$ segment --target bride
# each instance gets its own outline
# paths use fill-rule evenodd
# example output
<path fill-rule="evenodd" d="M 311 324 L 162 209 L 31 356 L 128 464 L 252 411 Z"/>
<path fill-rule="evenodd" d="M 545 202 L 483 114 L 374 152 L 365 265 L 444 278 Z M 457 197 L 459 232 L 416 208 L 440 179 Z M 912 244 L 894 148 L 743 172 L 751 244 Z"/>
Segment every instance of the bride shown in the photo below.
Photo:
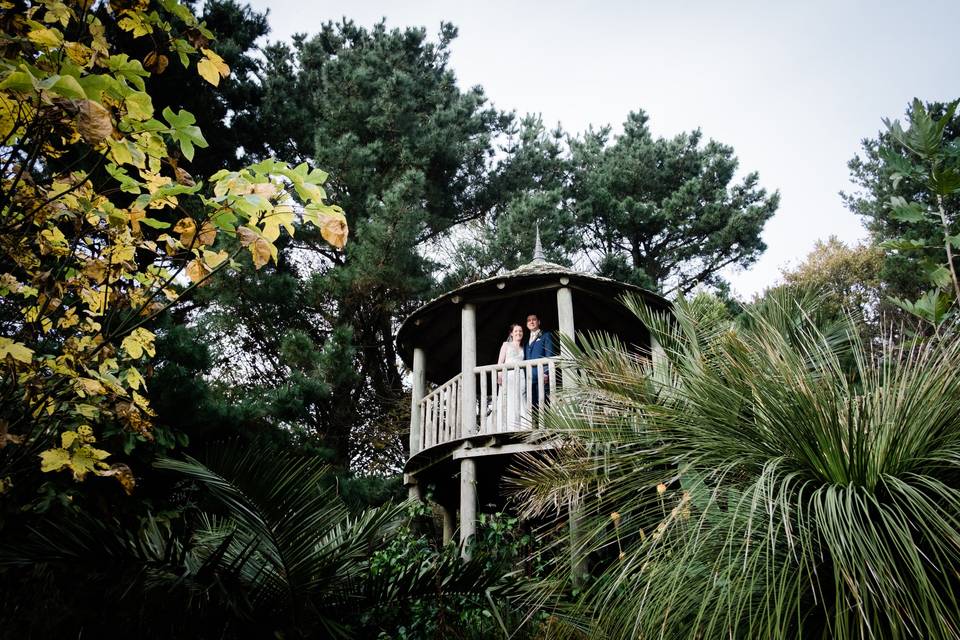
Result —
<path fill-rule="evenodd" d="M 517 367 L 507 370 L 505 380 L 503 372 L 498 374 L 497 417 L 495 428 L 499 431 L 520 429 L 526 403 L 526 387 L 522 370 Z M 523 333 L 522 327 L 516 323 L 510 326 L 510 332 L 500 351 L 498 363 L 511 365 L 520 363 L 525 359 L 522 345 Z"/>

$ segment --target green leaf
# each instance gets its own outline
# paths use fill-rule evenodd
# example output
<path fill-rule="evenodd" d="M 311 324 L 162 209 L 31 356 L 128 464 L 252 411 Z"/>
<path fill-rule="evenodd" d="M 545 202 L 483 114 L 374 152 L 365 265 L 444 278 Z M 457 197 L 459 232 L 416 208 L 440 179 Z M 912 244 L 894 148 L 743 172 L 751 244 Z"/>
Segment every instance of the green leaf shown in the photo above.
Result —
<path fill-rule="evenodd" d="M 150 95 L 144 92 L 135 92 L 126 97 L 124 101 L 128 117 L 141 121 L 149 120 L 153 116 L 154 109 Z"/>
<path fill-rule="evenodd" d="M 945 321 L 948 316 L 951 304 L 950 298 L 940 290 L 929 290 L 914 303 L 898 298 L 888 298 L 892 303 L 904 310 L 938 327 Z"/>
<path fill-rule="evenodd" d="M 931 186 L 933 191 L 940 196 L 948 196 L 960 191 L 960 171 L 954 168 L 948 167 L 935 167 L 932 172 L 931 177 Z"/>
<path fill-rule="evenodd" d="M 113 163 L 108 163 L 106 167 L 107 172 L 116 180 L 120 183 L 122 192 L 137 194 L 141 193 L 141 183 L 129 175 L 125 169 Z"/>
<path fill-rule="evenodd" d="M 139 223 L 155 229 L 168 229 L 171 225 L 170 223 L 150 218 L 143 218 L 139 220 Z"/>
<path fill-rule="evenodd" d="M 0 89 L 7 89 L 22 92 L 28 92 L 35 89 L 35 79 L 28 73 L 24 71 L 14 71 L 4 78 L 0 85 Z"/>
<path fill-rule="evenodd" d="M 922 102 L 918 99 L 914 99 L 911 108 L 911 120 L 909 129 L 904 131 L 898 120 L 892 123 L 884 121 L 888 128 L 890 135 L 900 144 L 922 158 L 929 161 L 934 159 L 940 154 L 944 130 L 955 112 L 957 102 L 952 103 L 947 109 L 944 117 L 936 121 L 930 116 Z"/>
<path fill-rule="evenodd" d="M 943 265 L 938 265 L 937 267 L 928 272 L 928 278 L 934 286 L 941 288 L 949 287 L 951 283 L 951 274 L 948 268 Z"/>
<path fill-rule="evenodd" d="M 897 220 L 905 222 L 919 222 L 926 218 L 927 213 L 921 204 L 914 202 L 909 203 L 903 198 L 899 196 L 891 197 L 890 203 L 892 210 L 891 217 Z"/>
<path fill-rule="evenodd" d="M 145 193 L 139 196 L 135 201 L 138 206 L 145 209 L 150 203 L 173 196 L 184 194 L 194 194 L 202 188 L 203 183 L 199 183 L 193 186 L 182 185 L 178 183 L 171 183 L 158 188 L 152 193 Z"/>
<path fill-rule="evenodd" d="M 78 83 L 82 88 L 88 99 L 98 102 L 102 102 L 104 94 L 115 98 L 123 97 L 119 82 L 114 78 L 104 74 L 90 74 L 78 78 Z"/>
<path fill-rule="evenodd" d="M 87 95 L 82 87 L 76 77 L 69 75 L 65 75 L 59 77 L 55 83 L 51 86 L 51 91 L 57 94 L 70 99 L 87 99 Z"/>
<path fill-rule="evenodd" d="M 144 69 L 140 61 L 135 59 L 131 60 L 127 54 L 112 55 L 108 60 L 108 67 L 118 79 L 123 79 L 140 91 L 145 91 L 145 84 L 143 78 L 149 77 L 150 73 Z"/>
<path fill-rule="evenodd" d="M 170 125 L 171 135 L 180 146 L 183 154 L 188 160 L 192 160 L 194 155 L 194 146 L 205 148 L 209 145 L 204 138 L 199 127 L 195 126 L 195 116 L 186 110 L 181 110 L 175 114 L 170 107 L 165 107 L 162 113 L 163 117 Z"/>
<path fill-rule="evenodd" d="M 914 240 L 903 238 L 898 238 L 879 243 L 880 248 L 902 251 L 914 250 L 927 248 L 933 246 L 922 240 Z"/>

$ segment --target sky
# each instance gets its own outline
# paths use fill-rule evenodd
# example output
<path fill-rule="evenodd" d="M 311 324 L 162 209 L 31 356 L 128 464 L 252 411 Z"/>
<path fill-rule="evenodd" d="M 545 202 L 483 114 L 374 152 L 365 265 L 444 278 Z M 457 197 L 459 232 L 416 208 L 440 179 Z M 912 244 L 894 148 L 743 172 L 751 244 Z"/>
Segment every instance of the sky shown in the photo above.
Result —
<path fill-rule="evenodd" d="M 644 1 L 458 2 L 419 1 L 391 2 L 360 0 L 339 4 L 301 0 L 253 0 L 255 9 L 270 9 L 271 40 L 286 40 L 294 33 L 315 33 L 323 22 L 345 17 L 367 27 L 385 18 L 389 27 L 423 26 L 435 37 L 443 20 L 459 27 L 459 37 L 452 43 L 451 65 L 462 88 L 480 85 L 498 109 L 540 114 L 546 124 L 574 133 L 610 123 L 616 132 L 630 111 L 646 110 L 654 135 L 668 137 L 700 127 L 704 136 L 734 147 L 742 173 L 758 171 L 761 186 L 781 193 L 780 211 L 766 224 L 763 237 L 769 248 L 753 267 L 727 272 L 736 294 L 748 298 L 776 282 L 782 269 L 799 263 L 819 240 L 833 235 L 851 244 L 867 237 L 861 221 L 844 207 L 838 192 L 852 189 L 846 164 L 860 149 L 862 139 L 877 136 L 884 117 L 898 118 L 915 96 L 928 101 L 960 98 L 960 36 L 960 1 L 809 1 L 803 2 Z"/>

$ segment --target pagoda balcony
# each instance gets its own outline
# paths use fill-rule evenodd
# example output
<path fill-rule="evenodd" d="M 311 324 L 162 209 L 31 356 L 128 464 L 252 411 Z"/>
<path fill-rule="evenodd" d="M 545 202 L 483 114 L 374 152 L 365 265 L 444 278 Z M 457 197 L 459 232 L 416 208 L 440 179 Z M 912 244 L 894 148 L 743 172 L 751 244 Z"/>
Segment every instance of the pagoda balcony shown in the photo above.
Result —
<path fill-rule="evenodd" d="M 420 402 L 419 428 L 412 429 L 417 436 L 414 446 L 416 452 L 429 455 L 430 448 L 472 437 L 532 431 L 534 406 L 546 406 L 548 393 L 558 393 L 562 388 L 557 358 L 541 358 L 514 363 L 477 366 L 472 369 L 477 401 L 469 412 L 471 416 L 464 418 L 461 387 L 463 374 L 458 374 L 426 395 Z M 507 384 L 511 376 L 521 384 Z"/>

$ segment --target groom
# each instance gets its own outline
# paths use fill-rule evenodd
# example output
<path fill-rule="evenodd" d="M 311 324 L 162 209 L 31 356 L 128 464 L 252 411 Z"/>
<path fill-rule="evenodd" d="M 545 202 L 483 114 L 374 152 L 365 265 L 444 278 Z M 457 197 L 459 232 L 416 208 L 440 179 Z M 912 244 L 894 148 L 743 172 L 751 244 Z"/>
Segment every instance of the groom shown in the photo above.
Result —
<path fill-rule="evenodd" d="M 530 360 L 556 356 L 552 336 L 548 333 L 543 332 L 540 327 L 540 320 L 536 314 L 529 314 L 526 319 L 526 326 L 530 334 L 524 349 L 524 360 Z M 530 373 L 532 377 L 531 397 L 531 407 L 539 407 L 539 376 L 537 371 L 538 367 L 533 367 Z M 549 398 L 549 374 L 552 367 L 543 367 L 544 393 L 544 401 Z"/>

